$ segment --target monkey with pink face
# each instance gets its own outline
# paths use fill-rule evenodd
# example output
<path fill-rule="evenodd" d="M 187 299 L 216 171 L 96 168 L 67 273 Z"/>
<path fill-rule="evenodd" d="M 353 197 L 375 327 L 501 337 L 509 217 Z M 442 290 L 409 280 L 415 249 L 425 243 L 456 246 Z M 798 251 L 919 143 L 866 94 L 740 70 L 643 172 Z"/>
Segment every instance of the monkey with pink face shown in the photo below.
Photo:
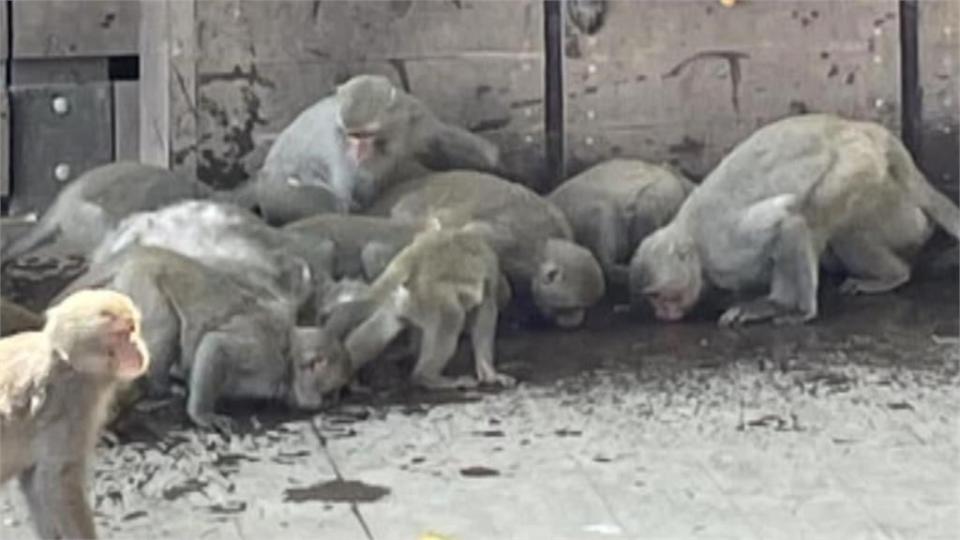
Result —
<path fill-rule="evenodd" d="M 41 538 L 95 538 L 95 527 L 85 488 L 87 467 L 117 385 L 137 378 L 147 370 L 150 359 L 140 333 L 141 312 L 126 295 L 110 291 L 80 290 L 46 311 L 43 330 L 21 333 L 0 339 L 0 483 L 18 477 L 37 531 Z"/>

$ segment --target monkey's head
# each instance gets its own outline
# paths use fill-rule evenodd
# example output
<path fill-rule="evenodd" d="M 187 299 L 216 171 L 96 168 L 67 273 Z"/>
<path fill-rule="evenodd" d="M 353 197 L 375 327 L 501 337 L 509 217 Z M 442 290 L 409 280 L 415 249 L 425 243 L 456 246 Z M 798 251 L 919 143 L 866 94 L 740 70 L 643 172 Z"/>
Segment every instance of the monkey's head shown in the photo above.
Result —
<path fill-rule="evenodd" d="M 591 252 L 569 241 L 561 239 L 549 239 L 544 248 L 544 252 L 531 287 L 534 301 L 539 311 L 562 328 L 573 328 L 579 326 L 584 318 L 586 309 L 600 300 L 605 295 L 605 283 L 601 267 Z"/>
<path fill-rule="evenodd" d="M 353 374 L 347 353 L 339 339 L 320 328 L 303 328 L 294 329 L 294 341 L 292 351 L 292 376 L 288 398 L 289 404 L 296 408 L 310 410 L 318 409 L 322 405 L 324 396 L 345 386 Z"/>
<path fill-rule="evenodd" d="M 669 225 L 656 231 L 641 242 L 630 262 L 629 288 L 632 302 L 636 305 L 644 298 L 651 304 L 657 317 L 662 320 L 672 321 L 681 320 L 697 302 L 703 289 L 702 265 L 693 240 L 676 227 Z"/>
<path fill-rule="evenodd" d="M 46 322 L 43 331 L 56 351 L 77 371 L 124 381 L 134 380 L 145 372 L 149 364 L 149 356 L 140 334 L 141 313 L 128 296 L 110 290 L 82 290 L 72 294 L 46 311 Z"/>
<path fill-rule="evenodd" d="M 361 75 L 352 78 L 337 87 L 335 97 L 339 107 L 338 121 L 347 142 L 347 153 L 356 165 L 362 165 L 376 150 L 376 145 L 388 127 L 391 110 L 396 103 L 398 90 L 386 77 L 374 75 Z"/>

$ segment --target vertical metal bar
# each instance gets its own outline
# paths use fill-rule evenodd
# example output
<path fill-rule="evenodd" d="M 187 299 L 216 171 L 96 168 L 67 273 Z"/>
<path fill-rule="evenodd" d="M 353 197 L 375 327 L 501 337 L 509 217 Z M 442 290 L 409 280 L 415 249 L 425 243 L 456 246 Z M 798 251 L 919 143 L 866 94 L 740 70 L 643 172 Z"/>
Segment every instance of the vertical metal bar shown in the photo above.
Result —
<path fill-rule="evenodd" d="M 916 159 L 920 158 L 922 139 L 921 129 L 922 125 L 922 91 L 919 78 L 919 28 L 917 0 L 899 0 L 900 19 L 901 73 L 901 114 L 902 136 L 904 143 Z"/>
<path fill-rule="evenodd" d="M 540 186 L 541 190 L 549 190 L 564 178 L 565 161 L 564 148 L 564 87 L 563 64 L 563 3 L 559 0 L 544 0 L 545 40 L 545 137 L 547 169 L 548 179 Z"/>

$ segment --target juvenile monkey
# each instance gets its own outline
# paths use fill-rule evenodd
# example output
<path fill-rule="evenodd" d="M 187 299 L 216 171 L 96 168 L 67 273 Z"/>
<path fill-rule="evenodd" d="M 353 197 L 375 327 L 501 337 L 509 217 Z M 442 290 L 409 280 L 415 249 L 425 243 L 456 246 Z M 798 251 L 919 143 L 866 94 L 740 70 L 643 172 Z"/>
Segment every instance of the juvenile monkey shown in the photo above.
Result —
<path fill-rule="evenodd" d="M 669 168 L 634 159 L 613 159 L 596 165 L 562 183 L 546 198 L 562 210 L 572 226 L 576 241 L 590 250 L 597 258 L 609 281 L 626 287 L 628 283 L 630 257 L 644 238 L 670 221 L 695 185 L 678 173 Z"/>
<path fill-rule="evenodd" d="M 426 388 L 470 387 L 480 383 L 513 386 L 514 378 L 497 372 L 494 366 L 494 343 L 498 312 L 497 300 L 499 281 L 498 257 L 478 231 L 483 225 L 470 225 L 455 230 L 439 229 L 439 224 L 421 233 L 393 259 L 384 271 L 358 299 L 335 307 L 324 329 L 335 340 L 342 339 L 346 355 L 339 361 L 328 361 L 321 365 L 322 380 L 342 385 L 359 368 L 382 353 L 395 337 L 409 326 L 421 333 L 419 354 L 412 376 L 413 383 Z M 442 372 L 456 351 L 459 337 L 464 328 L 469 328 L 477 377 L 446 377 Z"/>
<path fill-rule="evenodd" d="M 184 178 L 165 169 L 133 162 L 118 162 L 96 167 L 82 174 L 63 189 L 35 226 L 22 237 L 11 243 L 5 241 L 0 254 L 6 262 L 49 243 L 56 242 L 58 247 L 71 254 L 88 255 L 106 234 L 124 218 L 135 212 L 153 210 L 181 200 L 209 197 L 213 190 L 198 181 Z"/>
<path fill-rule="evenodd" d="M 44 320 L 42 316 L 20 305 L 5 298 L 0 298 L 0 338 L 17 333 L 28 331 L 38 330 L 42 328 L 44 324 Z"/>
<path fill-rule="evenodd" d="M 338 86 L 334 93 L 303 111 L 280 135 L 270 149 L 257 179 L 252 181 L 263 215 L 272 224 L 282 224 L 316 214 L 335 212 L 345 213 L 356 208 L 363 208 L 378 194 L 393 183 L 422 174 L 430 169 L 467 168 L 489 170 L 499 167 L 499 152 L 495 145 L 459 127 L 443 123 L 418 99 L 393 85 L 385 76 L 359 75 Z"/>
<path fill-rule="evenodd" d="M 464 220 L 475 220 L 489 225 L 483 233 L 497 253 L 502 270 L 516 292 L 530 294 L 539 312 L 549 320 L 564 328 L 577 327 L 583 320 L 586 309 L 601 299 L 605 292 L 605 283 L 601 267 L 591 252 L 575 243 L 572 230 L 562 212 L 552 203 L 523 186 L 485 173 L 461 170 L 433 174 L 400 184 L 387 193 L 371 207 L 371 213 L 389 215 L 396 219 L 419 220 L 430 214 L 436 215 L 447 225 L 458 225 Z"/>
<path fill-rule="evenodd" d="M 183 380 L 187 387 L 187 414 L 195 424 L 227 433 L 232 430 L 233 420 L 215 413 L 215 406 L 221 397 L 278 400 L 296 408 L 315 409 L 321 405 L 323 388 L 317 367 L 327 356 L 341 354 L 341 350 L 315 327 L 296 327 L 296 305 L 283 295 L 241 280 L 229 273 L 221 272 L 172 251 L 152 247 L 132 246 L 94 266 L 67 289 L 101 287 L 129 294 L 142 309 L 144 320 L 144 337 L 153 360 L 147 379 L 153 394 L 168 393 L 172 378 Z"/>
<path fill-rule="evenodd" d="M 74 293 L 47 311 L 44 329 L 0 338 L 0 484 L 17 475 L 26 498 L 36 530 L 41 538 L 95 538 L 95 527 L 85 488 L 87 466 L 117 383 L 132 381 L 144 373 L 149 364 L 149 356 L 140 337 L 140 313 L 128 297 L 115 292 L 85 290 Z"/>
<path fill-rule="evenodd" d="M 849 294 L 887 292 L 910 280 L 910 258 L 931 235 L 934 221 L 954 237 L 960 236 L 960 209 L 928 183 L 901 142 L 878 123 L 852 121 L 829 115 L 813 114 L 785 119 L 763 127 L 734 149 L 686 200 L 671 223 L 643 240 L 631 262 L 631 292 L 636 299 L 647 297 L 660 319 L 678 320 L 696 304 L 706 283 L 736 291 L 767 286 L 768 294 L 730 307 L 719 320 L 724 326 L 768 319 L 781 323 L 797 323 L 813 319 L 817 313 L 818 262 L 826 247 L 849 274 L 841 289 Z"/>

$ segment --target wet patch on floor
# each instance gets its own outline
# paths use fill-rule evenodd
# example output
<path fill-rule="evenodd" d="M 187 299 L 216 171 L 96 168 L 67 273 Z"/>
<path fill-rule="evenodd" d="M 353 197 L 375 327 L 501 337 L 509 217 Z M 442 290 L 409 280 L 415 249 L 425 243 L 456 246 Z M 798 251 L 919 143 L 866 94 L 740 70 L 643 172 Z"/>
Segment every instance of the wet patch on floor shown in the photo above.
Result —
<path fill-rule="evenodd" d="M 301 488 L 288 488 L 284 493 L 284 502 L 292 502 L 297 503 L 314 501 L 331 502 L 374 502 L 384 497 L 390 493 L 390 489 L 385 487 L 367 484 L 361 481 L 336 479 Z"/>

